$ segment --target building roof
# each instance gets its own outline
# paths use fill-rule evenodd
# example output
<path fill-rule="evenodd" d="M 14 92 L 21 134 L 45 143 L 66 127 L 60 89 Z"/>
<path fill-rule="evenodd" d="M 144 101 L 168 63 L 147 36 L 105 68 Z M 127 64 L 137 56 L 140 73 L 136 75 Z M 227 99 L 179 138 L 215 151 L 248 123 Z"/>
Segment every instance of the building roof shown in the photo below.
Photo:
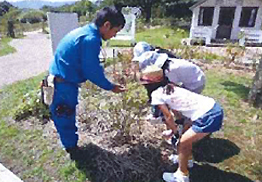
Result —
<path fill-rule="evenodd" d="M 206 2 L 208 0 L 198 0 L 194 5 L 189 8 L 191 11 L 198 6 Z M 262 0 L 257 0 L 260 1 Z"/>
<path fill-rule="evenodd" d="M 208 0 L 200 0 L 188 9 L 192 10 L 196 7 L 202 4 Z"/>

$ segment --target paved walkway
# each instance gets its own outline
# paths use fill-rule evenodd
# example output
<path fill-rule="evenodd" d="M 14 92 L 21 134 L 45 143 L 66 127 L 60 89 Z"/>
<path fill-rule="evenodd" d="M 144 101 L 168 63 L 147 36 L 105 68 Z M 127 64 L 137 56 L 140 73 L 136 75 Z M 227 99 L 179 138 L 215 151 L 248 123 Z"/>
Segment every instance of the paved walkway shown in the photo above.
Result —
<path fill-rule="evenodd" d="M 22 182 L 22 180 L 20 179 L 10 171 L 6 168 L 0 163 L 0 182 Z"/>
<path fill-rule="evenodd" d="M 22 39 L 15 39 L 9 44 L 18 51 L 15 53 L 0 57 L 0 88 L 6 85 L 8 85 L 17 81 L 27 79 L 34 76 L 38 75 L 48 70 L 49 64 L 52 59 L 52 55 L 51 40 L 49 35 L 41 33 L 40 31 L 25 33 L 26 37 Z M 106 54 L 104 54 L 108 57 L 113 57 L 113 48 L 105 48 Z M 119 50 L 122 48 L 114 48 Z M 102 54 L 101 57 L 105 57 Z"/>
<path fill-rule="evenodd" d="M 47 70 L 49 66 L 49 62 L 51 61 L 52 57 L 51 41 L 48 37 L 50 36 L 39 32 L 29 32 L 31 33 L 26 33 L 26 37 L 22 39 L 15 39 L 9 44 L 18 51 L 15 53 L 0 57 L 0 88 L 4 86 L 20 80 L 26 79 L 39 74 Z"/>

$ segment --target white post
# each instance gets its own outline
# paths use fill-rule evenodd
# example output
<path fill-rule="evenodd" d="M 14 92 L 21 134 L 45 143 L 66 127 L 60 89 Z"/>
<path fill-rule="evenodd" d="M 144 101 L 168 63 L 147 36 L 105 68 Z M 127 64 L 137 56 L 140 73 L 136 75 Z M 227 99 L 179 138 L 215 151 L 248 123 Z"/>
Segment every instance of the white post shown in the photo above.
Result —
<path fill-rule="evenodd" d="M 218 25 L 219 27 L 218 20 L 219 22 L 220 7 L 216 5 L 214 11 L 213 21 L 212 25 L 213 29 L 214 33 L 213 31 L 214 38 L 216 38 L 217 31 Z"/>
<path fill-rule="evenodd" d="M 211 38 L 212 30 L 208 30 L 207 36 L 206 37 L 205 44 L 206 46 L 211 44 Z"/>
<path fill-rule="evenodd" d="M 242 34 L 239 40 L 239 44 L 240 46 L 244 46 L 245 44 L 245 32 L 242 30 L 240 30 L 240 34 Z"/>
<path fill-rule="evenodd" d="M 259 7 L 257 14 L 255 25 L 255 29 L 260 30 L 262 22 L 262 8 Z"/>
<path fill-rule="evenodd" d="M 242 6 L 238 5 L 236 8 L 235 12 L 234 19 L 231 32 L 231 36 L 230 39 L 238 39 L 239 37 L 238 38 L 239 30 L 239 26 L 241 15 L 242 10 Z"/>

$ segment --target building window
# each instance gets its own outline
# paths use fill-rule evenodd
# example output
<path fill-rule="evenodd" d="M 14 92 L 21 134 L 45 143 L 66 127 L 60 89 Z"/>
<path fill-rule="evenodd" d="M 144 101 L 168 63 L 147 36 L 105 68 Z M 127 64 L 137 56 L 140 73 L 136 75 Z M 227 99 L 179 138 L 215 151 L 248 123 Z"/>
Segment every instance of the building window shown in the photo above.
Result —
<path fill-rule="evenodd" d="M 255 23 L 257 15 L 258 7 L 243 7 L 242 9 L 240 22 L 239 25 L 241 27 L 254 27 L 255 25 Z"/>
<path fill-rule="evenodd" d="M 200 7 L 200 10 L 198 20 L 198 25 L 201 26 L 212 26 L 213 18 L 214 11 L 214 7 Z"/>

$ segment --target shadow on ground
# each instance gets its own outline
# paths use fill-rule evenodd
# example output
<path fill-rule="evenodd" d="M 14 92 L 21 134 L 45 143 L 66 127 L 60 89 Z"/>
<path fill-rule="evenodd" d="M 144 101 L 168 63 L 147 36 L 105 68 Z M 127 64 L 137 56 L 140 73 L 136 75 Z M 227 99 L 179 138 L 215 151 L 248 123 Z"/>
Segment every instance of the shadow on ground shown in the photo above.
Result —
<path fill-rule="evenodd" d="M 146 146 L 138 144 L 132 147 L 128 152 L 123 152 L 120 156 L 113 153 L 103 149 L 91 143 L 82 148 L 80 156 L 77 157 L 76 162 L 76 166 L 85 173 L 89 180 L 93 182 L 143 182 L 147 181 L 162 182 L 161 177 L 163 172 L 164 166 L 168 166 L 161 159 L 161 155 L 160 150 L 150 146 Z"/>
<path fill-rule="evenodd" d="M 247 98 L 250 88 L 245 86 L 245 85 L 229 81 L 226 81 L 221 84 L 224 86 L 225 86 L 225 90 L 233 92 L 240 96 L 243 99 L 247 99 Z"/>
<path fill-rule="evenodd" d="M 195 165 L 191 172 L 190 173 L 190 182 L 253 182 L 253 181 L 246 177 L 236 173 L 223 171 L 215 167 L 208 164 L 203 164 L 205 165 Z"/>
<path fill-rule="evenodd" d="M 193 156 L 195 161 L 201 162 L 218 163 L 223 161 L 235 155 L 238 155 L 240 151 L 240 148 L 234 143 L 229 140 L 220 138 L 214 138 L 206 137 L 194 145 L 193 150 Z"/>
<path fill-rule="evenodd" d="M 219 163 L 229 158 L 239 154 L 240 149 L 237 145 L 230 141 L 225 139 L 217 138 L 211 138 L 208 136 L 203 139 L 194 145 L 193 150 L 193 156 L 194 160 L 198 162 L 198 164 L 194 164 L 194 167 L 190 171 L 190 182 L 254 182 L 246 177 L 236 173 L 224 171 L 219 169 L 207 163 Z M 173 172 L 177 169 L 177 164 L 174 168 L 168 167 L 165 171 L 169 172 Z"/>
<path fill-rule="evenodd" d="M 203 165 L 198 164 L 194 164 L 194 166 L 190 171 L 190 182 L 255 182 L 250 179 L 246 177 L 236 173 L 224 171 L 219 169 L 216 167 L 209 164 L 201 164 Z M 176 168 L 171 170 L 170 169 L 164 170 L 167 172 L 173 172 L 177 169 Z"/>
<path fill-rule="evenodd" d="M 163 161 L 161 157 L 161 151 L 157 148 L 141 144 L 133 145 L 128 152 L 123 152 L 122 154 L 118 155 L 103 149 L 91 143 L 82 148 L 80 153 L 76 160 L 76 166 L 88 176 L 88 179 L 92 182 L 162 182 L 162 176 L 163 172 L 173 172 L 177 169 L 177 165 L 173 165 L 167 161 Z M 194 146 L 194 158 L 199 162 L 204 162 L 202 165 L 196 163 L 190 172 L 190 178 L 191 182 L 252 182 L 251 180 L 239 174 L 223 171 L 206 163 L 205 162 L 217 163 L 238 154 L 240 150 L 236 145 L 228 140 L 216 138 L 211 138 L 207 137 Z"/>

